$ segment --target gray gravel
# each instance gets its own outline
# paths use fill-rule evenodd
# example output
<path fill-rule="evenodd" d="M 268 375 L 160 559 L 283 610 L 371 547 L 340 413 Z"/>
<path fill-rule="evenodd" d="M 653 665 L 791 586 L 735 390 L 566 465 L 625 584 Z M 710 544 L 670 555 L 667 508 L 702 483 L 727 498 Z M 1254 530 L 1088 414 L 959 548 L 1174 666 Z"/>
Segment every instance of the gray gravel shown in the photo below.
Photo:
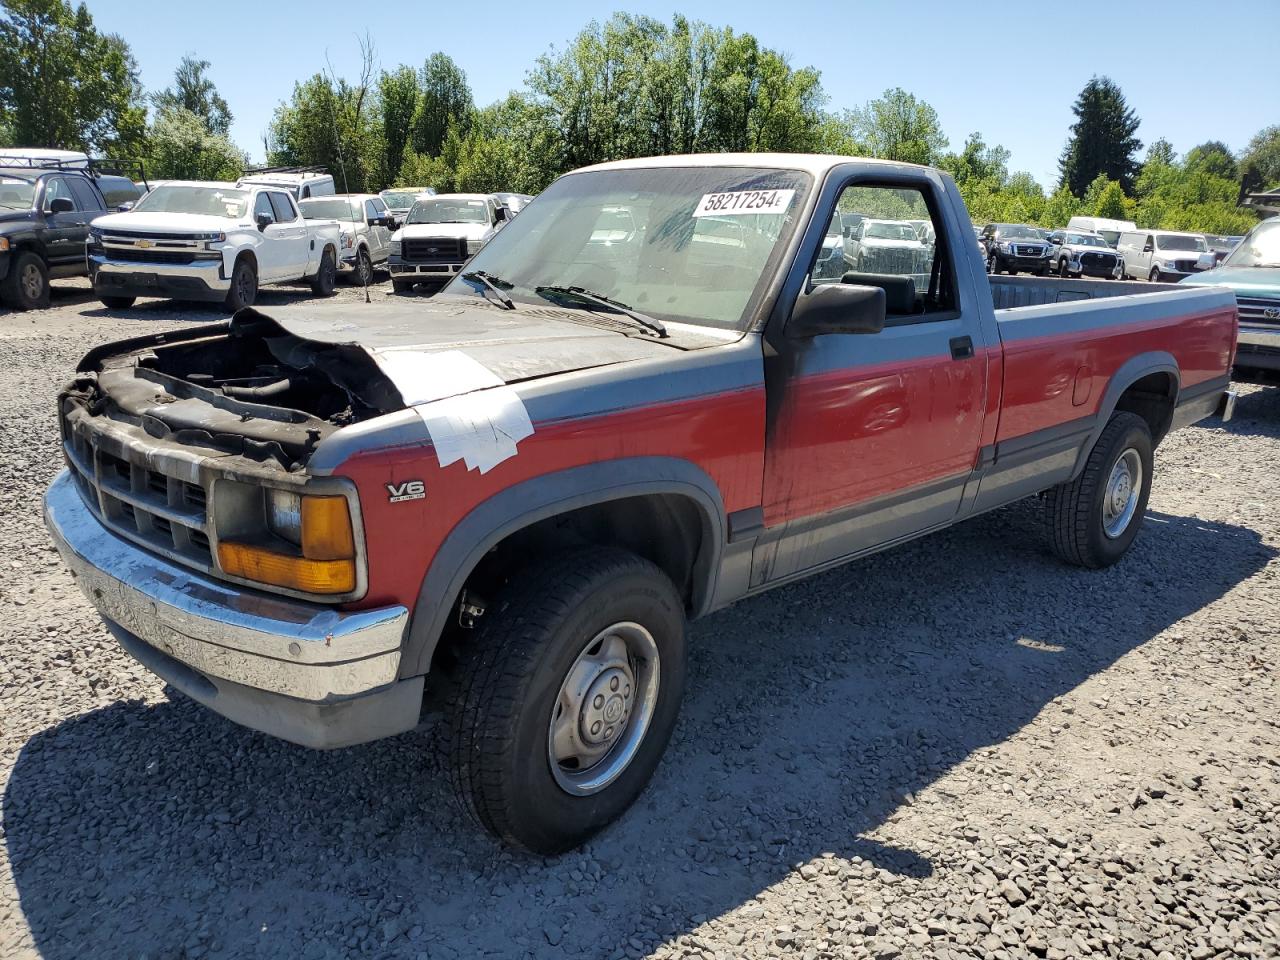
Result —
<path fill-rule="evenodd" d="M 89 345 L 174 324 L 180 312 L 160 302 L 109 315 L 78 285 L 60 284 L 54 310 L 0 317 L 0 439 L 5 453 L 0 504 L 0 791 L 0 957 L 303 957 L 762 957 L 1203 958 L 1280 956 L 1280 736 L 1276 675 L 1279 650 L 1280 390 L 1246 388 L 1234 422 L 1182 430 L 1158 450 L 1152 511 L 1131 555 L 1115 569 L 1091 573 L 1060 566 L 1043 547 L 1036 502 L 1020 504 L 896 551 L 739 604 L 694 626 L 688 700 L 665 763 L 632 813 L 581 852 L 550 861 L 510 853 L 478 833 L 451 805 L 431 720 L 410 734 L 359 749 L 315 754 L 236 727 L 166 689 L 116 648 L 54 555 L 39 520 L 38 496 L 59 465 L 52 404 L 56 387 Z M 269 292 L 267 306 L 304 297 L 306 292 Z"/>

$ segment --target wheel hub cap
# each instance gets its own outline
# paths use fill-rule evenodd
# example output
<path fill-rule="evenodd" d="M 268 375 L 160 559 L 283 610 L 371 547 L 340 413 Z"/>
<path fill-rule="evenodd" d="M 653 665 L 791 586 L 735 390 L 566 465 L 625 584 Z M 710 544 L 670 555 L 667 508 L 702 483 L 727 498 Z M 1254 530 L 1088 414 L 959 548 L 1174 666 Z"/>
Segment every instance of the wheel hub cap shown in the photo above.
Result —
<path fill-rule="evenodd" d="M 1135 448 L 1129 448 L 1123 452 L 1114 464 L 1103 495 L 1102 521 L 1105 534 L 1110 538 L 1119 537 L 1128 527 L 1136 511 L 1142 485 L 1142 460 Z"/>

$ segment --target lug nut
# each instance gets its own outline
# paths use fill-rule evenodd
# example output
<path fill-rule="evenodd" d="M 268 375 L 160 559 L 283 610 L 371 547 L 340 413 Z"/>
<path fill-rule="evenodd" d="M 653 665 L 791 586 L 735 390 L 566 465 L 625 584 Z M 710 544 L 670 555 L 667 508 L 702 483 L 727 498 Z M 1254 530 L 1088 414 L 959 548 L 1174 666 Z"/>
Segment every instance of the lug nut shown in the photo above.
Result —
<path fill-rule="evenodd" d="M 602 725 L 600 721 L 597 721 L 592 724 L 591 731 L 592 735 L 598 735 L 600 731 Z"/>
<path fill-rule="evenodd" d="M 593 701 L 594 708 L 599 709 L 603 708 L 604 703 L 604 699 L 602 694 L 597 694 Z"/>
<path fill-rule="evenodd" d="M 619 681 L 616 676 L 611 678 L 610 683 L 610 687 L 611 691 L 617 691 L 619 686 Z"/>
<path fill-rule="evenodd" d="M 611 739 L 614 733 L 614 728 L 609 726 L 606 730 L 604 735 L 606 739 Z"/>

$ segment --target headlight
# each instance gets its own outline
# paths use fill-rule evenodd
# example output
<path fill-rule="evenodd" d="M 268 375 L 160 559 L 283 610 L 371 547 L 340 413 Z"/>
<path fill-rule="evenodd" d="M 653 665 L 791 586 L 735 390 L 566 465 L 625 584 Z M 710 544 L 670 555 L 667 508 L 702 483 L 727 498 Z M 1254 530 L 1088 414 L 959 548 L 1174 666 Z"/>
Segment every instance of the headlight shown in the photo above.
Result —
<path fill-rule="evenodd" d="M 356 555 L 352 522 L 347 498 L 339 495 L 304 495 L 290 490 L 263 489 L 263 508 L 268 536 L 220 539 L 218 546 L 218 562 L 224 574 L 313 594 L 348 594 L 356 587 Z"/>
<path fill-rule="evenodd" d="M 95 226 L 90 226 L 88 233 L 90 238 L 94 240 L 100 240 L 103 235 L 103 230 Z M 7 249 L 7 240 L 4 240 L 5 244 Z"/>
<path fill-rule="evenodd" d="M 484 240 L 467 240 L 467 249 L 468 255 L 472 255 L 479 251 L 484 246 L 485 242 Z"/>
<path fill-rule="evenodd" d="M 390 241 L 389 250 L 389 254 L 397 257 L 401 255 L 401 241 L 397 240 Z"/>
<path fill-rule="evenodd" d="M 205 232 L 203 233 L 197 233 L 192 236 L 192 239 L 199 241 L 220 242 L 225 242 L 226 236 L 224 232 Z"/>
<path fill-rule="evenodd" d="M 998 245 L 999 250 L 1004 253 L 1012 253 L 1012 244 L 1007 241 L 1000 241 Z"/>
<path fill-rule="evenodd" d="M 344 231 L 340 235 L 343 248 L 348 249 L 352 248 L 354 243 L 352 234 Z"/>

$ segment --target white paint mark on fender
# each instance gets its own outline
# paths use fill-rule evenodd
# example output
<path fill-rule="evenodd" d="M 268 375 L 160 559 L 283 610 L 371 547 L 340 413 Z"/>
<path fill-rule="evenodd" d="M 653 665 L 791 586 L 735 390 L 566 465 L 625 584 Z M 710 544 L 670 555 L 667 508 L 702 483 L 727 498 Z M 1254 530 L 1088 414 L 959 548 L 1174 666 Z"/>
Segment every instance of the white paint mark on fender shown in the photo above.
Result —
<path fill-rule="evenodd" d="M 458 350 L 431 352 L 408 349 L 382 349 L 371 352 L 380 369 L 393 383 L 407 406 L 413 406 L 492 387 L 504 386 L 503 380 L 468 354 Z"/>
<path fill-rule="evenodd" d="M 469 470 L 478 470 L 482 475 L 516 454 L 518 442 L 533 434 L 533 427 L 524 404 L 515 390 L 504 386 L 446 398 L 415 407 L 430 434 L 441 468 L 462 459 Z"/>

